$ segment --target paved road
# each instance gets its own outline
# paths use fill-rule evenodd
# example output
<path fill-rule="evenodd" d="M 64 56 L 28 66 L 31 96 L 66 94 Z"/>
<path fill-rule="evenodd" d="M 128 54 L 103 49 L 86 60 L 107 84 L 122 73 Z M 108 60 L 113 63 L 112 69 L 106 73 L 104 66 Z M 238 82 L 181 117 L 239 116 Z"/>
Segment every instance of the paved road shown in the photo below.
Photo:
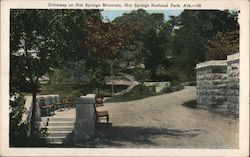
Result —
<path fill-rule="evenodd" d="M 196 87 L 185 87 L 185 89 L 177 92 L 172 93 L 129 102 L 113 103 L 105 103 L 104 107 L 98 109 L 100 110 L 107 109 L 110 114 L 110 120 L 112 124 L 112 127 L 103 127 L 101 137 L 94 140 L 95 141 L 85 146 L 94 147 L 111 147 L 134 148 L 144 147 L 145 148 L 193 148 L 238 148 L 238 119 L 223 116 L 219 114 L 200 109 L 193 109 L 187 108 L 181 105 L 185 101 L 191 100 L 196 98 Z"/>

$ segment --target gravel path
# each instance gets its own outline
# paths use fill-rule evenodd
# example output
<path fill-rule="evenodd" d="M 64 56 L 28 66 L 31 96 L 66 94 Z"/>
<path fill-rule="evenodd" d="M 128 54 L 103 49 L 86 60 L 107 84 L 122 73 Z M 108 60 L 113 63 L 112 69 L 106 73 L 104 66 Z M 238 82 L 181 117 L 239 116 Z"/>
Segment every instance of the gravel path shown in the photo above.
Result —
<path fill-rule="evenodd" d="M 106 147 L 135 148 L 151 148 L 149 147 L 158 148 L 238 148 L 238 119 L 223 116 L 219 114 L 200 109 L 193 109 L 187 108 L 181 105 L 185 101 L 191 100 L 196 98 L 196 88 L 187 86 L 184 90 L 164 95 L 156 96 L 134 101 L 115 103 L 105 103 L 104 107 L 98 108 L 98 110 L 108 110 L 110 114 L 110 122 L 112 123 L 112 127 L 101 127 L 101 131 L 102 133 L 99 138 L 95 139 L 93 143 L 90 143 L 89 147 Z"/>

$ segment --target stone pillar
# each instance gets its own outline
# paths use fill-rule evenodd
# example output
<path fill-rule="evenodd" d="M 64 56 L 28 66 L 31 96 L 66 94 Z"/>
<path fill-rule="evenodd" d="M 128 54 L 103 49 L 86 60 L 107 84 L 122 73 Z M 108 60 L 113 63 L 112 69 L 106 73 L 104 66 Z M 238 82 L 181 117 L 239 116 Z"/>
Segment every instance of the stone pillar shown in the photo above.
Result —
<path fill-rule="evenodd" d="M 95 112 L 94 107 L 95 99 L 91 97 L 83 96 L 81 96 L 81 98 L 76 99 L 74 103 L 75 103 L 76 107 L 76 119 L 74 129 L 74 136 L 75 142 L 78 142 L 87 140 L 94 136 L 95 130 Z"/>
<path fill-rule="evenodd" d="M 229 112 L 229 113 L 237 115 L 239 114 L 239 58 L 240 56 L 238 52 L 237 54 L 231 55 L 227 57 L 227 71 L 228 75 L 227 88 L 227 108 Z"/>
<path fill-rule="evenodd" d="M 197 63 L 196 70 L 197 76 L 196 80 L 197 84 L 197 90 L 198 100 L 197 98 L 198 107 L 203 108 L 211 109 L 212 110 L 220 108 L 224 113 L 227 109 L 226 104 L 227 98 L 226 94 L 227 86 L 226 88 L 227 74 L 227 66 L 226 61 L 222 60 L 215 60 L 213 61 L 209 61 L 198 64 Z"/>

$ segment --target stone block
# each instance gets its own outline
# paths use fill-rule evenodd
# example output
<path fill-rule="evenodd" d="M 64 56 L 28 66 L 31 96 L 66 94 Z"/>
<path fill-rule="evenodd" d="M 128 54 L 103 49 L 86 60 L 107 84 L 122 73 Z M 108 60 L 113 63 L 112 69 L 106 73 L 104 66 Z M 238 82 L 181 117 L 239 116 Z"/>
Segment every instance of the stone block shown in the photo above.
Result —
<path fill-rule="evenodd" d="M 94 107 L 95 99 L 91 97 L 85 97 L 87 96 L 76 99 L 74 103 L 76 104 L 76 119 L 75 126 L 74 135 L 76 142 L 88 140 L 94 136 L 95 130 L 95 119 L 96 119 L 95 115 L 95 111 Z"/>

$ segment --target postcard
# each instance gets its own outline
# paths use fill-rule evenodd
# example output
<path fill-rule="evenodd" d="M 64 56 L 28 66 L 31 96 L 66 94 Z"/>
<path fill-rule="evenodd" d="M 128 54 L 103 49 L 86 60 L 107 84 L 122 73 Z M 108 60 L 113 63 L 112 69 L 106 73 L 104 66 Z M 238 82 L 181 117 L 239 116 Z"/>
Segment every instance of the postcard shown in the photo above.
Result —
<path fill-rule="evenodd" d="M 178 1 L 160 1 L 140 0 L 110 1 L 74 0 L 70 1 L 48 0 L 40 1 L 36 0 L 12 1 L 2 0 L 1 5 L 1 100 L 0 156 L 7 156 L 249 156 L 249 1 L 224 0 L 218 1 L 211 0 L 205 1 L 192 0 Z"/>

